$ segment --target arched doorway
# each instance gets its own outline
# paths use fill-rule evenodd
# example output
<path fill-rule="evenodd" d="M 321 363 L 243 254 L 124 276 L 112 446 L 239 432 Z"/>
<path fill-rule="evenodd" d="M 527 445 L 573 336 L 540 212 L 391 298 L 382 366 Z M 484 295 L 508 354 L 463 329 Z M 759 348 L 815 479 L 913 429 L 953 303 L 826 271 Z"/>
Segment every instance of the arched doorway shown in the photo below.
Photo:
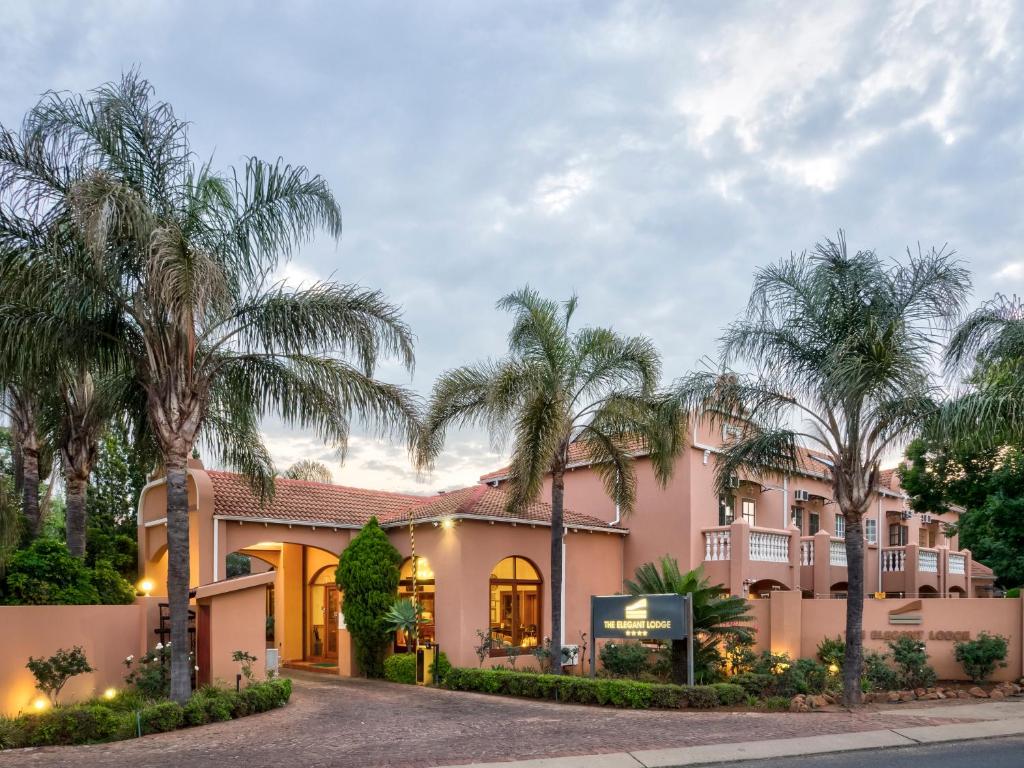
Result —
<path fill-rule="evenodd" d="M 845 581 L 832 584 L 830 588 L 830 596 L 835 599 L 846 599 L 848 596 L 848 583 Z"/>
<path fill-rule="evenodd" d="M 938 591 L 935 587 L 928 585 L 922 585 L 919 590 L 919 597 L 924 598 L 937 598 L 940 596 Z"/>
<path fill-rule="evenodd" d="M 328 565 L 319 569 L 309 581 L 307 600 L 308 647 L 307 654 L 310 661 L 338 662 L 338 619 L 340 611 L 340 593 L 335 578 L 336 566 Z"/>
<path fill-rule="evenodd" d="M 949 592 L 949 596 L 955 598 L 961 598 L 966 597 L 966 592 L 963 588 L 956 586 L 950 588 Z"/>
<path fill-rule="evenodd" d="M 436 621 L 436 589 L 434 573 L 426 557 L 416 556 L 415 600 L 420 607 L 422 623 L 418 630 L 418 642 L 433 644 L 436 639 L 435 631 Z M 413 599 L 413 558 L 408 558 L 401 564 L 398 594 L 399 599 Z M 403 632 L 399 631 L 395 636 L 395 652 L 404 652 L 408 650 L 409 640 Z"/>

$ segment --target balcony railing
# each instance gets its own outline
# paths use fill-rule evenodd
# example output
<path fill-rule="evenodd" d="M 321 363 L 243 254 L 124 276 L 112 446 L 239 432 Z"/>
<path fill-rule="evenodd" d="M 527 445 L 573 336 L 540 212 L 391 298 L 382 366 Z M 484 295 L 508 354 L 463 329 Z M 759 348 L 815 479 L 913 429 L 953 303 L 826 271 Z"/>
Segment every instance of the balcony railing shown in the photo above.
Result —
<path fill-rule="evenodd" d="M 814 563 L 814 541 L 813 537 L 809 537 L 801 539 L 800 556 L 800 561 L 802 566 L 812 566 Z"/>
<path fill-rule="evenodd" d="M 722 527 L 704 531 L 705 545 L 705 561 L 722 561 L 730 559 L 731 553 L 730 528 L 726 527 Z"/>
<path fill-rule="evenodd" d="M 830 566 L 848 567 L 847 554 L 845 546 L 845 541 L 840 539 L 832 539 L 830 542 Z"/>
<path fill-rule="evenodd" d="M 951 575 L 966 575 L 966 558 L 963 554 L 950 553 L 948 556 L 948 573 Z"/>
<path fill-rule="evenodd" d="M 750 561 L 789 563 L 789 535 L 785 533 L 780 533 L 752 530 L 750 534 L 749 549 Z"/>
<path fill-rule="evenodd" d="M 906 553 L 904 547 L 898 547 L 894 548 L 882 549 L 882 572 L 903 572 L 905 569 Z"/>
<path fill-rule="evenodd" d="M 933 550 L 924 549 L 920 549 L 918 556 L 918 571 L 928 573 L 938 573 L 938 552 Z"/>

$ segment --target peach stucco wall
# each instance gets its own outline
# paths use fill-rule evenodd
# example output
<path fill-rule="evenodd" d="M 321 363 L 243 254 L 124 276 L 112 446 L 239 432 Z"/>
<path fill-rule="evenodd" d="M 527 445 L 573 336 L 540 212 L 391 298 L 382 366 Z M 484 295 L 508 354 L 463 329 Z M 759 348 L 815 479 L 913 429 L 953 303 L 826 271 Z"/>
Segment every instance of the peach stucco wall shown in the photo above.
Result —
<path fill-rule="evenodd" d="M 0 714 L 12 715 L 27 709 L 37 695 L 34 679 L 25 666 L 30 656 L 43 657 L 51 655 L 60 648 L 69 649 L 77 645 L 82 647 L 90 664 L 97 671 L 71 679 L 61 694 L 61 702 L 79 701 L 98 695 L 109 687 L 121 688 L 126 670 L 124 660 L 129 655 L 139 656 L 144 650 L 147 608 L 145 599 L 134 604 L 114 606 L 30 606 L 0 607 L 0 660 Z"/>
<path fill-rule="evenodd" d="M 240 665 L 232 660 L 232 653 L 237 650 L 243 650 L 257 657 L 257 662 L 253 664 L 256 679 L 265 678 L 266 659 L 265 624 L 265 586 L 231 592 L 200 600 L 201 604 L 209 604 L 210 618 L 210 665 L 212 681 L 234 687 L 235 677 L 241 670 Z"/>
<path fill-rule="evenodd" d="M 864 649 L 884 652 L 888 648 L 883 637 L 872 637 L 872 633 L 919 632 L 925 642 L 930 664 L 941 679 L 956 680 L 966 677 L 954 657 L 954 642 L 947 633 L 968 632 L 973 639 L 983 630 L 1009 638 L 1008 666 L 995 672 L 994 680 L 1018 679 L 1024 672 L 1024 649 L 1021 644 L 1024 630 L 1024 602 L 1019 599 L 965 598 L 905 600 L 904 599 L 866 600 L 864 604 Z M 776 592 L 768 599 L 749 602 L 757 629 L 757 649 L 788 653 L 794 657 L 815 657 L 817 646 L 823 638 L 844 635 L 846 600 L 802 599 L 799 592 Z M 921 625 L 893 625 L 889 623 L 889 612 L 920 601 Z"/>

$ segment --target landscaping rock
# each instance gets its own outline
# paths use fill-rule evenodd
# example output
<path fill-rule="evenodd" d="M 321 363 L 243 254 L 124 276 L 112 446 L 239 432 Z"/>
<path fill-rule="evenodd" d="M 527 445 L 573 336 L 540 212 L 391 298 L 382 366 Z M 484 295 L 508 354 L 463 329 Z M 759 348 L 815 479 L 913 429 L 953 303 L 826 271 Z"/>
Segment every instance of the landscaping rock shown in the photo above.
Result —
<path fill-rule="evenodd" d="M 918 698 L 925 700 L 938 700 L 941 696 L 936 692 L 930 692 L 932 693 L 927 693 L 923 696 Z"/>
<path fill-rule="evenodd" d="M 931 689 L 927 690 L 923 688 L 918 688 L 913 691 L 915 696 L 918 698 L 923 698 L 926 694 L 931 692 Z"/>
<path fill-rule="evenodd" d="M 972 697 L 977 698 L 989 698 L 989 694 L 979 687 L 976 686 L 969 689 L 968 692 Z"/>
<path fill-rule="evenodd" d="M 911 701 L 915 700 L 915 695 L 913 691 L 904 691 L 899 693 L 899 700 L 904 702 Z"/>
<path fill-rule="evenodd" d="M 1005 693 L 998 689 L 989 692 L 989 698 L 996 700 L 1001 700 L 1006 698 Z"/>
<path fill-rule="evenodd" d="M 887 695 L 887 701 L 892 703 L 899 702 L 901 699 L 900 693 L 897 691 L 890 691 Z"/>
<path fill-rule="evenodd" d="M 807 705 L 812 708 L 819 708 L 827 706 L 829 703 L 823 695 L 815 695 L 807 697 L 806 702 Z"/>
<path fill-rule="evenodd" d="M 837 703 L 836 697 L 828 693 L 824 693 L 823 696 L 827 703 L 833 705 Z M 866 695 L 870 697 L 870 694 Z"/>
<path fill-rule="evenodd" d="M 968 691 L 961 690 L 957 692 L 957 699 L 971 699 L 972 697 Z"/>

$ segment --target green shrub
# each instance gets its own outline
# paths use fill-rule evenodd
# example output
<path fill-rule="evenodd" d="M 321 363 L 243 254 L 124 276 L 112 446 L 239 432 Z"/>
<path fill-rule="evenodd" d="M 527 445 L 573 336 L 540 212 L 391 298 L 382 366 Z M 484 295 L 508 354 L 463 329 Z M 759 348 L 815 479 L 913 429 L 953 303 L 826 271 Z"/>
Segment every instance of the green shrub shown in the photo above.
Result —
<path fill-rule="evenodd" d="M 934 685 L 937 679 L 936 673 L 927 663 L 927 654 L 924 642 L 906 636 L 902 636 L 897 639 L 888 643 L 892 656 L 893 661 L 897 668 L 900 685 L 908 689 L 925 688 Z"/>
<path fill-rule="evenodd" d="M 233 691 L 212 686 L 206 686 L 193 694 L 183 709 L 184 724 L 192 726 L 213 722 L 231 720 L 237 694 Z"/>
<path fill-rule="evenodd" d="M 747 694 L 743 687 L 732 683 L 716 683 L 711 686 L 715 691 L 718 697 L 720 704 L 724 706 L 733 706 L 745 702 Z"/>
<path fill-rule="evenodd" d="M 1008 653 L 1008 639 L 1000 635 L 992 635 L 983 631 L 976 639 L 954 643 L 955 659 L 960 663 L 968 677 L 975 682 L 982 682 L 988 679 L 997 667 L 1007 667 L 1005 660 Z"/>
<path fill-rule="evenodd" d="M 825 665 L 813 659 L 798 659 L 783 673 L 783 677 L 788 678 L 786 685 L 787 690 L 792 690 L 796 694 L 821 694 L 826 690 L 828 682 L 828 671 Z"/>
<path fill-rule="evenodd" d="M 775 712 L 788 711 L 791 699 L 785 696 L 771 696 L 758 701 L 757 708 L 767 711 Z"/>
<path fill-rule="evenodd" d="M 1015 587 L 1006 590 L 1005 595 L 1006 598 L 1020 599 L 1022 587 Z"/>
<path fill-rule="evenodd" d="M 677 708 L 687 706 L 697 708 L 710 708 L 720 704 L 719 689 L 713 686 L 683 686 L 649 683 L 611 678 L 594 678 L 519 672 L 507 670 L 452 668 L 445 680 L 445 687 L 452 690 L 473 691 L 584 704 L 596 704 L 626 708 Z M 723 687 L 725 697 L 732 701 L 742 700 L 737 686 L 727 685 Z"/>
<path fill-rule="evenodd" d="M 699 709 L 707 709 L 716 707 L 720 703 L 717 691 L 713 686 L 708 686 L 699 685 L 695 686 L 680 686 L 682 689 L 682 696 L 687 706 Z"/>
<path fill-rule="evenodd" d="M 118 733 L 119 719 L 118 714 L 108 708 L 92 704 L 78 704 L 76 705 L 55 707 L 42 713 L 24 718 L 26 733 L 26 743 L 33 746 L 62 745 L 71 745 L 110 740 Z"/>
<path fill-rule="evenodd" d="M 817 657 L 826 667 L 833 664 L 841 668 L 844 660 L 846 644 L 843 638 L 837 635 L 835 638 L 825 638 L 817 645 Z"/>
<path fill-rule="evenodd" d="M 181 705 L 172 701 L 163 701 L 158 703 L 151 704 L 140 711 L 142 734 L 165 732 L 181 727 L 184 721 L 184 711 Z"/>
<path fill-rule="evenodd" d="M 640 643 L 616 643 L 608 642 L 600 649 L 599 656 L 603 667 L 613 675 L 625 677 L 636 677 L 649 668 L 651 652 Z"/>
<path fill-rule="evenodd" d="M 150 701 L 155 701 L 168 698 L 170 690 L 170 679 L 171 653 L 170 642 L 166 646 L 158 642 L 152 650 L 137 659 L 129 655 L 124 662 L 128 671 L 124 679 L 130 690 L 134 691 L 144 699 Z"/>
<path fill-rule="evenodd" d="M 61 690 L 72 677 L 94 671 L 88 662 L 83 650 L 80 646 L 75 646 L 70 650 L 58 649 L 51 657 L 39 658 L 30 657 L 26 666 L 32 673 L 36 681 L 36 688 L 48 696 L 52 703 L 56 704 Z"/>
<path fill-rule="evenodd" d="M 123 578 L 110 562 L 106 560 L 97 560 L 90 575 L 100 603 L 108 605 L 133 604 L 136 597 L 136 588 L 132 583 Z"/>
<path fill-rule="evenodd" d="M 344 595 L 342 609 L 346 625 L 352 637 L 360 670 L 368 677 L 382 677 L 384 652 L 392 637 L 385 616 L 393 604 L 399 581 L 399 565 L 402 558 L 379 525 L 374 516 L 353 539 L 342 553 L 336 573 L 336 579 Z"/>
<path fill-rule="evenodd" d="M 889 655 L 873 651 L 867 651 L 864 655 L 864 679 L 869 689 L 873 691 L 886 691 L 898 689 L 900 683 L 899 676 L 896 671 L 889 663 Z"/>
<path fill-rule="evenodd" d="M 100 603 L 100 597 L 92 579 L 92 573 L 80 558 L 72 557 L 65 544 L 54 540 L 41 538 L 11 556 L 7 569 L 5 594 L 7 603 L 14 605 L 38 605 L 59 604 L 72 605 L 95 604 Z"/>
<path fill-rule="evenodd" d="M 26 740 L 25 723 L 25 717 L 7 718 L 0 715 L 0 751 L 10 749 L 20 748 L 28 745 Z"/>
<path fill-rule="evenodd" d="M 384 678 L 392 682 L 411 684 L 416 683 L 416 653 L 397 653 L 385 658 L 383 668 Z"/>
<path fill-rule="evenodd" d="M 444 652 L 440 652 L 436 662 L 431 664 L 431 670 L 435 684 L 442 685 L 445 679 L 451 670 L 452 666 L 448 658 Z"/>

